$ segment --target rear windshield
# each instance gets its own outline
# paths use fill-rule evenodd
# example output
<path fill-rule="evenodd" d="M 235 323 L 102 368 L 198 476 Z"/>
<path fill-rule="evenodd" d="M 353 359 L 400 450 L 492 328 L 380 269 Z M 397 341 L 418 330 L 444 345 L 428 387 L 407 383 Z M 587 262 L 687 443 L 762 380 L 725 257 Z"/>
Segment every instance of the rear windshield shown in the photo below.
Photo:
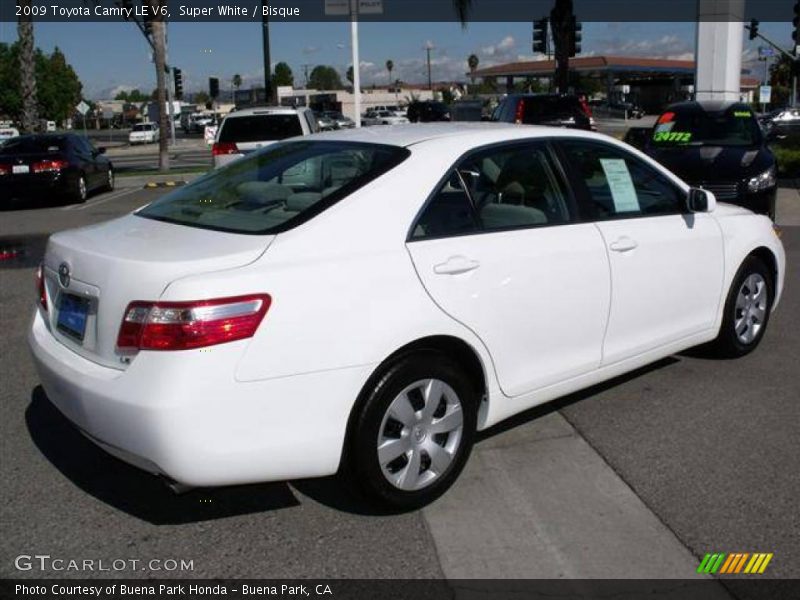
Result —
<path fill-rule="evenodd" d="M 569 117 L 583 114 L 582 108 L 577 98 L 561 97 L 552 97 L 548 98 L 527 98 L 520 100 L 524 102 L 524 115 L 523 120 L 525 123 L 555 117 Z"/>
<path fill-rule="evenodd" d="M 147 131 L 151 131 L 153 130 L 153 126 L 149 124 L 138 124 L 133 127 L 132 131 L 136 132 Z"/>
<path fill-rule="evenodd" d="M 219 142 L 249 142 L 282 140 L 290 137 L 302 135 L 303 131 L 297 114 L 275 114 L 271 115 L 261 115 L 230 117 L 226 118 L 222 125 Z"/>
<path fill-rule="evenodd" d="M 658 146 L 675 145 L 686 145 L 733 146 L 742 147 L 759 145 L 761 139 L 760 128 L 751 110 L 743 106 L 734 106 L 724 111 L 706 111 L 698 109 L 678 109 L 666 112 L 659 117 L 653 132 L 652 142 Z"/>
<path fill-rule="evenodd" d="M 55 152 L 59 152 L 65 149 L 67 145 L 67 139 L 63 136 L 25 136 L 12 138 L 5 142 L 0 148 L 0 155 L 29 154 L 33 154 Z"/>
<path fill-rule="evenodd" d="M 136 214 L 143 217 L 184 225 L 237 233 L 270 234 L 288 230 L 308 220 L 402 162 L 410 153 L 404 148 L 367 143 L 317 142 L 298 141 L 276 144 L 207 174 L 186 187 L 180 188 L 145 207 Z"/>

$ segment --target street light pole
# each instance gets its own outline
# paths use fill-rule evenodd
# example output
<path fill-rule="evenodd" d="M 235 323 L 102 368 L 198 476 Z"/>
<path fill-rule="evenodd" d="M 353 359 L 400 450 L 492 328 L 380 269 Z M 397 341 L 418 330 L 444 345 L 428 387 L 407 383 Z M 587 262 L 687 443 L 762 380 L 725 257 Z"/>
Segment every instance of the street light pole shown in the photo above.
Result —
<path fill-rule="evenodd" d="M 351 37 L 353 69 L 353 85 L 355 121 L 355 125 L 357 128 L 361 127 L 361 101 L 360 78 L 359 42 L 358 33 L 358 3 L 354 0 L 351 3 Z"/>

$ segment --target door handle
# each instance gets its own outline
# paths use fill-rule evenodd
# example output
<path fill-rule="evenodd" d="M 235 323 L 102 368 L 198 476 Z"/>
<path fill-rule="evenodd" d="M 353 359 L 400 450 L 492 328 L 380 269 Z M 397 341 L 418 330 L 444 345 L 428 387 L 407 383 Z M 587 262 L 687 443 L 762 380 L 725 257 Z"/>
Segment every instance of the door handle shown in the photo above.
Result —
<path fill-rule="evenodd" d="M 624 236 L 609 244 L 610 250 L 617 252 L 627 252 L 633 250 L 638 247 L 638 243 L 634 240 L 628 237 Z"/>
<path fill-rule="evenodd" d="M 480 262 L 461 256 L 450 257 L 446 262 L 433 266 L 434 273 L 439 274 L 454 275 L 461 274 L 475 270 L 480 266 Z"/>

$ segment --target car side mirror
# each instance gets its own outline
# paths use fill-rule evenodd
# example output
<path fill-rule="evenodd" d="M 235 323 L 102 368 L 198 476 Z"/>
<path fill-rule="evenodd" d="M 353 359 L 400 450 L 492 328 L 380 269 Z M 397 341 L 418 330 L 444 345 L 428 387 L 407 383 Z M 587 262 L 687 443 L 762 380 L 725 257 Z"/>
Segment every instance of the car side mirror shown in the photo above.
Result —
<path fill-rule="evenodd" d="M 709 213 L 714 211 L 716 207 L 716 199 L 712 192 L 698 188 L 691 188 L 687 198 L 687 207 L 690 212 L 695 213 Z"/>

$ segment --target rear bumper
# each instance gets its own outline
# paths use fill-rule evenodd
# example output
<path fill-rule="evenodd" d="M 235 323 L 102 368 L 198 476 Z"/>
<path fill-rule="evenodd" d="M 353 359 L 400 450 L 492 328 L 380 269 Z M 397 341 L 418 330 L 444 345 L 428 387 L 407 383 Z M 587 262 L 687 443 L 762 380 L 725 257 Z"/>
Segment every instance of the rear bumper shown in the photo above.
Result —
<path fill-rule="evenodd" d="M 33 176 L 29 176 L 24 179 L 8 182 L 4 182 L 0 187 L 0 198 L 7 200 L 14 198 L 26 199 L 31 198 L 38 198 L 56 195 L 66 195 L 70 190 L 70 184 L 74 182 L 74 177 L 68 173 L 60 173 L 58 174 L 42 174 Z"/>
<path fill-rule="evenodd" d="M 191 486 L 218 486 L 330 475 L 338 471 L 350 410 L 372 367 L 360 367 L 244 383 L 234 380 L 235 368 L 248 341 L 215 346 L 209 350 L 166 353 L 142 352 L 124 372 L 99 365 L 77 355 L 56 341 L 38 310 L 29 333 L 29 344 L 43 388 L 51 402 L 79 429 L 108 452 L 136 466 Z"/>

